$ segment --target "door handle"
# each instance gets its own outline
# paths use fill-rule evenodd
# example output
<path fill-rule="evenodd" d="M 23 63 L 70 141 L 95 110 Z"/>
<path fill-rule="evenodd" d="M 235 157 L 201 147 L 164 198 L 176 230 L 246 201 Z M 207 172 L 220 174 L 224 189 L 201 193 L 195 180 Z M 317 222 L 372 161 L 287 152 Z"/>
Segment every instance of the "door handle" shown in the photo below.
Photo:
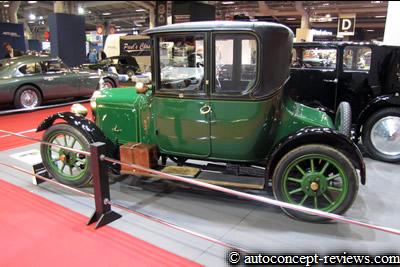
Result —
<path fill-rule="evenodd" d="M 338 79 L 336 78 L 333 80 L 326 79 L 322 80 L 325 82 L 338 84 L 336 83 L 338 83 Z"/>
<path fill-rule="evenodd" d="M 204 105 L 204 106 L 200 108 L 200 113 L 203 115 L 207 114 L 211 112 L 211 107 L 208 105 Z"/>

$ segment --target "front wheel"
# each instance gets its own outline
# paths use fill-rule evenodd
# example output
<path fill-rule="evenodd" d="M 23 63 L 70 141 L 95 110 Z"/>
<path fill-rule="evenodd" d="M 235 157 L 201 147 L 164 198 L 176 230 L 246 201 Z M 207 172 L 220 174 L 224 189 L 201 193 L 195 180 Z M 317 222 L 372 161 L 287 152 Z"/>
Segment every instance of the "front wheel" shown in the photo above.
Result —
<path fill-rule="evenodd" d="M 358 190 L 358 176 L 355 168 L 345 155 L 331 147 L 326 145 L 313 144 L 302 146 L 291 151 L 280 160 L 274 172 L 272 180 L 274 195 L 278 200 L 336 214 L 343 214 L 350 208 L 356 197 Z M 288 215 L 297 219 L 306 221 L 319 222 L 328 221 L 328 219 L 288 209 L 283 209 Z"/>
<path fill-rule="evenodd" d="M 368 153 L 372 158 L 383 161 L 390 162 L 400 162 L 400 108 L 394 107 L 389 107 L 381 110 L 373 114 L 366 122 L 363 126 L 362 133 L 362 141 Z"/>
<path fill-rule="evenodd" d="M 68 185 L 78 187 L 82 187 L 88 184 L 92 178 L 90 171 L 90 161 L 88 157 L 78 153 L 65 150 L 54 146 L 50 146 L 45 144 L 41 144 L 41 155 L 43 164 L 51 176 L 59 182 Z M 57 124 L 50 127 L 45 133 L 43 137 L 43 141 L 62 146 L 84 151 L 89 151 L 89 140 L 77 129 L 72 126 L 65 124 Z"/>

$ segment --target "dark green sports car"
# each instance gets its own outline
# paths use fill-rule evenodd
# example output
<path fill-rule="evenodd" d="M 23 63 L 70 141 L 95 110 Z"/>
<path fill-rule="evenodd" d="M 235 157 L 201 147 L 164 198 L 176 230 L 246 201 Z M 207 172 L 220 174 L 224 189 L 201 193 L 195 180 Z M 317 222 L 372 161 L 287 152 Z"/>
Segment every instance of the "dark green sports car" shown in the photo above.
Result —
<path fill-rule="evenodd" d="M 95 71 L 75 69 L 71 69 L 63 63 L 61 59 L 52 57 L 47 56 L 26 56 L 10 59 L 5 59 L 0 61 L 0 104 L 9 104 L 13 103 L 17 108 L 33 108 L 41 105 L 43 101 L 73 97 L 87 96 L 92 94 L 95 90 L 99 88 L 100 74 Z M 115 74 L 106 73 L 102 78 L 103 82 L 101 84 L 102 87 L 116 87 L 118 84 L 118 78 Z"/>

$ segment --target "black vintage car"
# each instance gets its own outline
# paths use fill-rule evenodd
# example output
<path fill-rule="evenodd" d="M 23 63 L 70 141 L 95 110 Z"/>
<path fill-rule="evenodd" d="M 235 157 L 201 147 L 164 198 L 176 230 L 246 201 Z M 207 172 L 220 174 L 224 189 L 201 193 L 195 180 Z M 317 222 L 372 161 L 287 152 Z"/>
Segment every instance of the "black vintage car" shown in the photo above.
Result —
<path fill-rule="evenodd" d="M 125 74 L 129 76 L 130 79 L 133 75 L 140 73 L 140 68 L 135 58 L 131 56 L 127 55 L 123 55 L 121 56 L 116 56 L 107 58 L 95 64 L 92 64 L 88 65 L 89 68 L 94 70 L 101 69 L 101 70 L 108 71 L 110 67 L 115 67 L 115 69 L 118 74 Z"/>
<path fill-rule="evenodd" d="M 357 141 L 361 138 L 370 156 L 376 159 L 389 162 L 400 162 L 400 47 L 380 45 L 365 43 L 343 42 L 325 42 L 321 43 L 298 43 L 294 44 L 292 59 L 291 77 L 288 84 L 292 97 L 301 102 L 318 107 L 322 107 L 333 115 L 339 103 L 343 101 L 349 102 L 352 109 L 354 136 Z"/>

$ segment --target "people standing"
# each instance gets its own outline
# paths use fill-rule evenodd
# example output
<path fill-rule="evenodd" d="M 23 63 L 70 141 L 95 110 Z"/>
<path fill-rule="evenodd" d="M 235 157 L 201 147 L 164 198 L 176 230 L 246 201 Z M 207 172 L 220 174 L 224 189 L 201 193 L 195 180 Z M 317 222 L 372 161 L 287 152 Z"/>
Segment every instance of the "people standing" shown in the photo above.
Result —
<path fill-rule="evenodd" d="M 22 52 L 16 49 L 13 49 L 12 45 L 9 43 L 4 43 L 3 46 L 6 51 L 6 56 L 5 54 L 4 58 L 11 58 L 18 57 L 23 55 Z"/>

